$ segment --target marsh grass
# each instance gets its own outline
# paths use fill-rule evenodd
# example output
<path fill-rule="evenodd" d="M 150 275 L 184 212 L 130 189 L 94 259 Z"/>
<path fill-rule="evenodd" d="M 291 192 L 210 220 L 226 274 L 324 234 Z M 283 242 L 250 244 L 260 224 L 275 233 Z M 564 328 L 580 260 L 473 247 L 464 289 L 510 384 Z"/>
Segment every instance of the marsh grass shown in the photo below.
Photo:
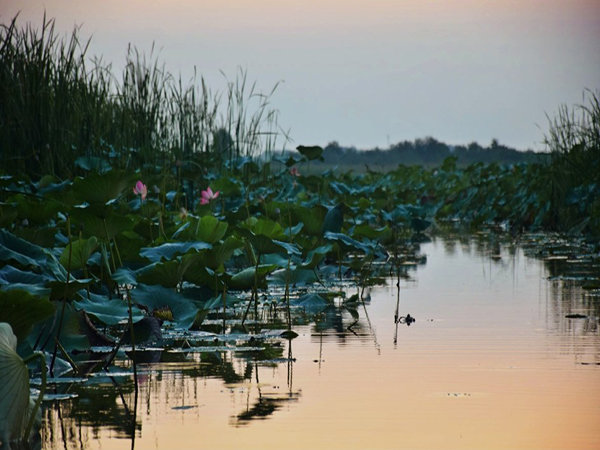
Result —
<path fill-rule="evenodd" d="M 110 66 L 99 58 L 88 58 L 87 53 L 90 41 L 80 39 L 80 28 L 75 28 L 70 36 L 61 36 L 55 31 L 54 20 L 44 17 L 42 27 L 38 30 L 29 24 L 20 27 L 15 16 L 8 25 L 0 26 L 0 143 L 3 172 L 23 173 L 35 178 L 48 174 L 69 178 L 77 173 L 76 159 L 83 156 L 107 159 L 113 168 L 167 167 L 177 161 L 202 161 L 202 165 L 220 168 L 242 156 L 254 156 L 272 151 L 280 134 L 277 111 L 271 107 L 270 101 L 277 87 L 265 94 L 259 91 L 255 83 L 249 84 L 245 70 L 240 69 L 234 81 L 228 81 L 224 93 L 210 91 L 202 77 L 195 74 L 188 83 L 173 75 L 160 63 L 153 46 L 148 56 L 132 47 L 128 48 L 125 67 L 119 80 Z"/>
<path fill-rule="evenodd" d="M 561 104 L 553 118 L 548 117 L 549 126 L 544 142 L 552 156 L 548 172 L 552 216 L 550 227 L 556 229 L 578 229 L 580 225 L 586 226 L 594 231 L 594 234 L 600 234 L 600 91 L 585 90 L 583 94 L 583 103 L 570 107 Z M 582 215 L 587 217 L 583 223 L 577 221 Z"/>

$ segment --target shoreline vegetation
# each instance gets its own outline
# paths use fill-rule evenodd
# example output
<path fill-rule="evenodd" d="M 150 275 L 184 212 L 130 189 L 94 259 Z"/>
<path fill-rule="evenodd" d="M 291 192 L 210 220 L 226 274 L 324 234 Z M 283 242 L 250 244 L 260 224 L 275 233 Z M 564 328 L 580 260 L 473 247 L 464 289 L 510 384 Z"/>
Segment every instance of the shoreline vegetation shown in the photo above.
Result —
<path fill-rule="evenodd" d="M 485 233 L 491 243 L 504 239 L 517 242 L 523 233 L 536 232 L 550 236 L 547 257 L 572 262 L 582 255 L 547 232 L 570 233 L 577 241 L 585 240 L 585 262 L 592 264 L 591 288 L 596 289 L 600 230 L 600 94 L 586 90 L 583 105 L 562 108 L 550 122 L 546 142 L 549 154 L 521 154 L 542 160 L 509 160 L 518 154 L 494 141 L 487 149 L 475 144 L 451 149 L 431 138 L 398 144 L 388 151 L 358 152 L 332 143 L 325 148 L 299 145 L 294 152 L 284 150 L 290 138 L 277 124 L 278 113 L 269 104 L 274 90 L 264 95 L 240 72 L 223 93 L 213 93 L 201 78 L 186 86 L 156 62 L 130 48 L 121 82 L 99 59 L 89 63 L 76 29 L 68 40 L 57 37 L 51 19 L 39 30 L 18 27 L 15 19 L 0 28 L 0 323 L 9 323 L 0 327 L 0 358 L 10 362 L 15 370 L 0 372 L 0 386 L 10 386 L 0 398 L 0 414 L 10 414 L 11 423 L 0 420 L 0 440 L 28 442 L 44 389 L 30 409 L 28 361 L 40 359 L 40 373 L 54 378 L 69 373 L 81 376 L 114 368 L 115 357 L 132 363 L 135 396 L 132 420 L 122 425 L 135 437 L 137 397 L 136 354 L 157 345 L 178 349 L 190 345 L 185 337 L 190 329 L 216 332 L 222 338 L 241 331 L 248 336 L 242 345 L 265 346 L 252 357 L 272 358 L 271 338 L 294 339 L 294 325 L 319 320 L 310 310 L 321 311 L 342 296 L 348 313 L 357 318 L 364 287 L 406 275 L 407 267 L 420 263 L 419 243 L 428 239 L 427 232 L 462 229 Z M 332 169 L 334 159 L 348 162 L 360 157 L 370 158 L 362 170 Z M 396 166 L 389 155 L 414 158 Z M 391 170 L 373 171 L 384 160 Z M 259 332 L 268 327 L 277 329 L 275 334 Z M 345 297 L 350 285 L 357 293 Z"/>
<path fill-rule="evenodd" d="M 475 189 L 476 193 L 464 194 L 480 200 L 473 208 L 496 210 L 486 220 L 502 221 L 518 212 L 520 216 L 511 227 L 526 230 L 530 227 L 555 231 L 577 231 L 600 236 L 600 97 L 598 91 L 585 90 L 582 104 L 572 107 L 560 106 L 556 116 L 548 117 L 549 130 L 545 138 L 546 152 L 518 151 L 499 144 L 495 138 L 486 148 L 474 143 L 463 146 L 449 146 L 431 137 L 396 143 L 388 149 L 358 150 L 331 142 L 314 158 L 294 159 L 298 152 L 286 150 L 291 138 L 278 124 L 278 111 L 270 105 L 277 86 L 267 93 L 260 92 L 255 83 L 249 83 L 245 72 L 240 70 L 235 80 L 229 81 L 225 92 L 213 92 L 199 75 L 186 83 L 169 73 L 153 54 L 147 56 L 130 47 L 121 77 L 99 58 L 90 58 L 86 53 L 90 42 L 80 39 L 78 27 L 68 36 L 59 36 L 54 29 L 54 21 L 45 18 L 39 31 L 28 24 L 20 27 L 15 17 L 0 28 L 0 129 L 1 173 L 37 182 L 65 181 L 94 172 L 113 170 L 164 177 L 156 186 L 166 186 L 174 180 L 187 208 L 209 181 L 223 175 L 241 173 L 243 182 L 249 182 L 253 172 L 260 171 L 263 184 L 276 172 L 294 166 L 306 175 L 332 171 L 347 180 L 351 170 L 356 176 L 389 171 L 417 180 L 422 188 L 439 168 L 453 168 L 464 190 Z M 435 198 L 443 203 L 455 201 L 459 194 L 447 187 L 443 189 L 423 189 L 415 198 Z M 479 179 L 482 173 L 493 173 L 495 190 L 502 189 L 494 200 L 487 197 L 491 180 Z M 506 213 L 507 205 L 520 201 L 521 207 Z M 399 179 L 399 190 L 416 182 Z M 323 183 L 310 180 L 312 189 Z M 444 204 L 442 209 L 461 210 Z"/>
<path fill-rule="evenodd" d="M 384 149 L 359 150 L 332 142 L 320 150 L 317 158 L 296 158 L 297 152 L 285 148 L 292 141 L 278 123 L 278 111 L 271 106 L 271 99 L 278 86 L 265 93 L 248 81 L 246 72 L 239 70 L 234 81 L 228 81 L 225 92 L 212 92 L 201 76 L 196 76 L 187 83 L 168 72 L 153 53 L 147 56 L 130 46 L 122 75 L 113 73 L 111 66 L 87 55 L 90 40 L 82 40 L 77 27 L 70 36 L 61 36 L 54 30 L 54 20 L 45 18 L 40 29 L 19 25 L 17 15 L 9 23 L 0 25 L 0 141 L 2 174 L 38 182 L 44 180 L 65 181 L 94 172 L 102 173 L 111 170 L 166 177 L 158 186 L 174 178 L 182 197 L 192 200 L 208 182 L 223 175 L 241 173 L 244 182 L 248 182 L 253 172 L 260 171 L 262 183 L 278 172 L 293 166 L 306 176 L 332 172 L 342 177 L 391 172 L 418 179 L 421 187 L 438 170 L 451 168 L 461 175 L 463 188 L 476 188 L 484 209 L 490 207 L 490 199 L 485 199 L 486 181 L 473 176 L 474 172 L 488 172 L 507 179 L 494 184 L 504 186 L 501 204 L 515 203 L 515 195 L 530 199 L 527 204 L 546 215 L 535 220 L 523 206 L 517 228 L 526 229 L 530 226 L 555 231 L 577 230 L 597 235 L 600 211 L 600 97 L 597 91 L 585 90 L 582 104 L 570 108 L 562 104 L 554 117 L 548 117 L 549 129 L 545 137 L 546 152 L 520 151 L 502 145 L 495 139 L 486 147 L 476 144 L 450 146 L 431 137 L 395 143 Z M 453 200 L 458 194 L 447 189 L 422 190 L 420 197 Z M 489 218 L 500 223 L 507 214 L 499 213 Z M 398 180 L 399 186 L 411 185 L 405 180 Z M 521 173 L 522 181 L 511 174 Z"/>

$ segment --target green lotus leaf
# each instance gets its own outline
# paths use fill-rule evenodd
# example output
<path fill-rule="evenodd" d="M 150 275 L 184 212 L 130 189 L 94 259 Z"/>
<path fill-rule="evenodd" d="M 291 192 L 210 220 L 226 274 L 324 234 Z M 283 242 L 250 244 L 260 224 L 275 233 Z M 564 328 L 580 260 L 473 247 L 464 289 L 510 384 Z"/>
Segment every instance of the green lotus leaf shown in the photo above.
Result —
<path fill-rule="evenodd" d="M 110 211 L 104 216 L 100 216 L 86 209 L 82 209 L 74 208 L 72 212 L 72 223 L 82 229 L 85 236 L 96 236 L 103 240 L 112 239 L 120 233 L 127 231 L 131 231 L 136 224 L 130 217 Z"/>
<path fill-rule="evenodd" d="M 274 265 L 280 268 L 286 268 L 289 262 L 289 258 L 282 255 L 278 253 L 270 253 L 272 254 L 261 255 L 260 260 L 261 264 L 267 264 Z"/>
<path fill-rule="evenodd" d="M 19 290 L 24 291 L 35 297 L 42 297 L 49 298 L 51 293 L 51 289 L 47 287 L 43 284 L 34 284 L 14 282 L 9 284 L 3 284 L 0 288 L 2 291 L 6 291 Z"/>
<path fill-rule="evenodd" d="M 211 269 L 199 259 L 195 259 L 185 273 L 183 279 L 188 282 L 193 283 L 198 286 L 203 286 L 209 288 L 215 292 L 220 292 L 223 287 L 223 281 L 220 275 Z M 206 258 L 206 255 L 202 256 Z M 186 256 L 187 259 L 190 256 Z"/>
<path fill-rule="evenodd" d="M 79 292 L 84 299 L 80 301 L 73 301 L 74 310 L 84 310 L 87 314 L 95 317 L 106 325 L 115 325 L 127 322 L 129 318 L 129 310 L 127 302 L 121 299 L 110 299 L 107 297 L 91 293 L 89 295 L 90 298 L 87 298 L 88 294 L 84 292 Z M 134 324 L 145 317 L 144 313 L 136 306 L 132 304 L 132 320 Z"/>
<path fill-rule="evenodd" d="M 115 237 L 118 247 L 120 255 L 123 261 L 143 261 L 139 254 L 141 249 L 146 243 L 144 239 L 136 232 L 129 230 L 124 230 Z"/>
<path fill-rule="evenodd" d="M 286 237 L 285 233 L 283 229 L 279 223 L 268 219 L 261 218 L 252 224 L 251 229 L 256 235 L 263 235 L 269 238 L 274 239 L 285 239 Z"/>
<path fill-rule="evenodd" d="M 131 291 L 132 300 L 136 303 L 147 307 L 150 311 L 161 310 L 168 308 L 172 313 L 174 322 L 179 326 L 186 329 L 192 326 L 198 312 L 198 308 L 193 299 L 188 298 L 168 288 L 156 285 L 140 285 Z"/>
<path fill-rule="evenodd" d="M 286 228 L 284 233 L 287 238 L 291 239 L 292 236 L 296 236 L 302 230 L 304 226 L 303 222 L 298 222 L 295 226 Z"/>
<path fill-rule="evenodd" d="M 256 282 L 259 288 L 266 288 L 266 275 L 273 271 L 277 267 L 273 265 L 259 265 L 257 271 L 255 267 L 247 268 L 233 275 L 229 281 L 229 288 L 236 290 L 244 290 L 252 288 Z"/>
<path fill-rule="evenodd" d="M 318 159 L 324 161 L 322 156 L 323 152 L 323 148 L 319 146 L 304 146 L 300 145 L 295 149 L 309 160 L 314 160 Z"/>
<path fill-rule="evenodd" d="M 421 232 L 428 228 L 432 223 L 430 220 L 415 217 L 417 218 L 411 218 L 411 227 L 417 232 Z"/>
<path fill-rule="evenodd" d="M 0 261 L 10 262 L 14 261 L 20 266 L 25 268 L 30 267 L 43 267 L 46 261 L 47 255 L 44 249 L 12 234 L 4 229 L 0 229 Z"/>
<path fill-rule="evenodd" d="M 323 223 L 322 231 L 324 234 L 328 232 L 339 233 L 342 229 L 344 218 L 344 204 L 340 203 L 334 207 L 329 210 L 325 216 Z"/>
<path fill-rule="evenodd" d="M 292 285 L 308 285 L 318 281 L 318 277 L 313 270 L 296 267 L 288 269 L 287 268 L 278 270 L 272 273 L 272 282 L 283 285 L 287 284 Z"/>
<path fill-rule="evenodd" d="M 47 298 L 35 296 L 24 290 L 18 289 L 0 291 L 0 322 L 4 322 L 9 323 L 19 339 L 22 339 L 27 336 L 33 324 L 43 320 L 52 315 L 54 311 L 54 306 Z"/>
<path fill-rule="evenodd" d="M 219 221 L 218 219 L 209 215 L 207 215 L 199 218 L 191 217 L 188 222 L 181 227 L 174 233 L 173 237 L 179 239 L 194 240 L 206 243 L 213 244 L 217 242 L 223 238 L 228 228 L 228 223 Z"/>
<path fill-rule="evenodd" d="M 156 263 L 153 263 L 143 268 L 139 269 L 136 273 L 136 277 L 138 284 L 161 285 L 165 287 L 174 288 L 182 281 L 184 274 L 182 270 L 180 259 Z"/>
<path fill-rule="evenodd" d="M 273 240 L 264 235 L 256 235 L 249 232 L 248 239 L 254 249 L 258 254 L 277 253 L 287 253 L 286 249 L 282 246 L 278 244 Z"/>
<path fill-rule="evenodd" d="M 373 253 L 375 249 L 373 245 L 369 243 L 364 243 L 357 241 L 342 233 L 326 232 L 324 237 L 328 240 L 338 242 L 349 248 L 362 251 L 367 254 Z"/>
<path fill-rule="evenodd" d="M 344 183 L 342 182 L 336 181 L 332 181 L 328 184 L 331 188 L 336 194 L 344 196 L 345 195 L 352 195 L 356 194 L 356 190 L 350 187 Z"/>
<path fill-rule="evenodd" d="M 290 304 L 303 308 L 307 312 L 313 313 L 317 313 L 325 309 L 329 304 L 329 302 L 319 295 L 314 293 L 309 293 L 291 301 Z"/>
<path fill-rule="evenodd" d="M 232 256 L 236 250 L 243 247 L 244 245 L 243 241 L 233 236 L 228 236 L 223 243 L 215 245 L 213 249 L 207 253 L 210 255 L 211 259 L 209 267 L 216 269 L 220 267 L 228 261 Z"/>
<path fill-rule="evenodd" d="M 232 197 L 240 195 L 243 189 L 240 181 L 230 177 L 222 177 L 218 179 L 211 182 L 211 188 L 213 192 L 220 191 L 221 195 L 228 197 Z"/>
<path fill-rule="evenodd" d="M 320 246 L 308 252 L 307 257 L 302 264 L 302 268 L 309 269 L 314 269 L 324 258 L 326 254 L 330 252 L 333 248 L 333 244 L 325 244 L 327 245 Z"/>
<path fill-rule="evenodd" d="M 16 203 L 19 218 L 26 218 L 30 224 L 45 224 L 55 217 L 57 213 L 65 207 L 61 203 L 53 199 L 49 198 L 40 199 L 20 194 L 12 196 L 10 200 Z"/>
<path fill-rule="evenodd" d="M 100 174 L 104 174 L 110 171 L 111 169 L 109 162 L 102 158 L 94 156 L 79 156 L 75 161 L 75 165 L 80 168 L 86 171 L 94 171 Z"/>
<path fill-rule="evenodd" d="M 70 267 L 71 270 L 76 270 L 85 268 L 90 257 L 97 247 L 99 242 L 95 236 L 92 236 L 87 239 L 80 239 L 73 241 L 65 247 L 59 260 L 60 262 L 65 268 Z"/>
<path fill-rule="evenodd" d="M 67 303 L 65 306 L 60 337 L 60 342 L 67 351 L 88 351 L 91 345 L 106 345 L 106 343 L 100 343 L 95 341 L 95 336 L 86 324 L 81 312 L 75 311 L 71 303 Z M 27 340 L 32 346 L 37 338 L 40 345 L 45 345 L 39 350 L 51 351 L 54 349 L 60 318 L 62 312 L 62 308 L 56 308 L 53 315 L 43 321 L 35 324 L 31 333 L 27 336 Z M 98 334 L 97 329 L 94 334 Z"/>
<path fill-rule="evenodd" d="M 364 237 L 371 239 L 379 239 L 384 240 L 390 236 L 391 236 L 391 231 L 389 227 L 385 226 L 381 228 L 375 228 L 367 224 L 362 224 L 355 227 L 353 231 L 353 236 L 357 238 Z"/>
<path fill-rule="evenodd" d="M 197 242 L 182 242 L 166 243 L 156 247 L 145 247 L 140 250 L 140 255 L 152 262 L 158 262 L 163 259 L 167 260 L 171 260 L 175 255 L 187 253 L 190 249 L 199 250 L 204 250 L 212 248 L 212 245 L 206 242 Z"/>
<path fill-rule="evenodd" d="M 51 288 L 50 300 L 56 300 L 65 299 L 69 300 L 74 298 L 76 293 L 87 286 L 93 281 L 91 278 L 87 279 L 75 279 L 71 277 L 69 280 L 69 282 L 56 280 L 47 282 L 45 286 Z"/>
<path fill-rule="evenodd" d="M 309 208 L 301 206 L 296 206 L 292 208 L 292 214 L 296 219 L 304 224 L 304 230 L 309 234 L 313 236 L 321 236 L 322 234 L 323 223 L 327 212 L 326 208 L 320 205 L 316 205 L 315 207 Z"/>
<path fill-rule="evenodd" d="M 137 285 L 137 281 L 135 272 L 130 269 L 122 267 L 113 272 L 111 276 L 114 281 L 121 285 L 128 285 L 133 286 Z"/>
<path fill-rule="evenodd" d="M 12 284 L 16 283 L 27 284 L 43 284 L 51 279 L 48 276 L 28 271 L 23 271 L 10 265 L 6 265 L 0 269 L 0 284 Z"/>
<path fill-rule="evenodd" d="M 277 240 L 273 240 L 273 243 L 278 246 L 284 249 L 284 252 L 291 256 L 292 255 L 301 255 L 301 252 L 297 245 L 293 244 L 295 243 L 290 243 L 284 242 Z"/>
<path fill-rule="evenodd" d="M 121 172 L 117 171 L 112 171 L 105 174 L 91 173 L 84 178 L 79 177 L 74 180 L 72 189 L 77 200 L 81 202 L 86 202 L 90 204 L 98 204 L 103 205 L 121 195 L 125 189 L 130 188 L 130 193 L 133 186 L 133 178 L 128 176 Z"/>
<path fill-rule="evenodd" d="M 15 206 L 10 204 L 0 202 L 0 228 L 10 227 L 14 223 L 17 218 L 18 214 L 17 210 L 13 207 Z"/>

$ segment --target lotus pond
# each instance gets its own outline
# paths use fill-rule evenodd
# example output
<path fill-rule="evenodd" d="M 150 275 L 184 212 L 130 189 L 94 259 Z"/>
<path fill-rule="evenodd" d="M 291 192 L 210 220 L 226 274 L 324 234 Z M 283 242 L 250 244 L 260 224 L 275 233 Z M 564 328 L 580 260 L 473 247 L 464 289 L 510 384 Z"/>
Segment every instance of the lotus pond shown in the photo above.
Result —
<path fill-rule="evenodd" d="M 582 288 L 582 279 L 598 272 L 598 261 L 572 259 L 565 254 L 532 258 L 528 247 L 497 243 L 488 236 L 436 238 L 420 246 L 421 264 L 407 265 L 400 279 L 389 277 L 383 285 L 365 289 L 363 300 L 351 300 L 356 291 L 353 286 L 340 286 L 340 296 L 327 304 L 306 301 L 292 310 L 296 339 L 282 339 L 277 331 L 262 327 L 277 323 L 277 312 L 265 310 L 260 334 L 165 330 L 162 337 L 169 345 L 139 351 L 137 404 L 130 359 L 121 358 L 108 370 L 50 385 L 52 392 L 67 399 L 45 401 L 41 433 L 44 448 L 124 448 L 134 444 L 138 448 L 512 448 L 597 448 L 600 442 L 597 424 L 600 417 L 600 335 L 598 329 L 598 291 Z M 204 323 L 220 328 L 220 320 L 208 317 Z M 408 313 L 417 320 L 409 325 L 405 319 Z M 186 346 L 171 345 L 186 340 Z"/>
<path fill-rule="evenodd" d="M 264 164 L 245 157 L 216 171 L 199 169 L 194 161 L 130 172 L 110 168 L 110 158 L 78 158 L 79 176 L 70 181 L 47 176 L 37 181 L 7 175 L 1 177 L 0 284 L 0 439 L 52 448 L 163 447 L 381 447 L 541 447 L 575 441 L 578 447 L 597 446 L 598 394 L 598 312 L 599 266 L 597 244 L 576 232 L 594 228 L 597 218 L 580 215 L 595 208 L 597 185 L 575 192 L 584 208 L 568 203 L 562 220 L 570 221 L 575 235 L 567 241 L 555 234 L 525 234 L 555 220 L 552 198 L 544 198 L 543 167 L 482 165 L 459 169 L 451 157 L 437 170 L 401 167 L 388 173 L 310 175 L 310 162 L 321 157 L 321 147 L 299 147 L 298 152 Z"/>

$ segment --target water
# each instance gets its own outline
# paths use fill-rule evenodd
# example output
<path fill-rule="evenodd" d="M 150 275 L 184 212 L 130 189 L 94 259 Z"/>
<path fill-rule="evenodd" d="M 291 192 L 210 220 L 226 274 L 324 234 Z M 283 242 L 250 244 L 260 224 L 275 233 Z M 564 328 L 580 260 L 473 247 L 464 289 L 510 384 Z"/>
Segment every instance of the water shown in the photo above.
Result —
<path fill-rule="evenodd" d="M 551 274 L 545 262 L 525 257 L 521 249 L 504 247 L 491 253 L 476 240 L 446 241 L 439 239 L 421 246 L 428 262 L 409 272 L 410 278 L 400 281 L 399 314 L 417 318 L 411 325 L 393 323 L 399 293 L 394 279 L 387 286 L 370 289 L 370 299 L 358 307 L 358 323 L 348 310 L 333 308 L 320 323 L 294 327 L 299 336 L 290 342 L 281 341 L 283 352 L 270 362 L 258 362 L 240 353 L 162 355 L 163 362 L 138 366 L 142 374 L 136 415 L 137 423 L 133 444 L 137 448 L 563 448 L 600 448 L 600 334 L 598 330 L 599 298 L 571 281 L 547 281 Z M 42 434 L 44 448 L 122 449 L 133 445 L 128 425 L 133 414 L 134 394 L 128 378 L 117 378 L 121 393 L 109 379 L 97 379 L 94 389 L 78 384 L 69 389 L 80 397 L 46 405 Z M 593 318 L 573 319 L 564 317 L 576 312 Z"/>

